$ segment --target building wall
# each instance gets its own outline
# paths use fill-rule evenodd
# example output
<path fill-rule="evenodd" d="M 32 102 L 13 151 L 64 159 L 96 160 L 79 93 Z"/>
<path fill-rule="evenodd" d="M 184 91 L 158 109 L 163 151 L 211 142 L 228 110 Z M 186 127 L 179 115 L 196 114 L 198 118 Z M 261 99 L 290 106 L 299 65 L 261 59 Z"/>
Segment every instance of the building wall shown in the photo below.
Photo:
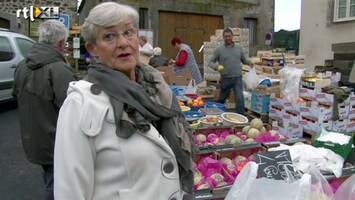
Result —
<path fill-rule="evenodd" d="M 159 38 L 158 32 L 159 28 L 159 11 L 166 11 L 177 12 L 192 13 L 208 15 L 223 15 L 224 23 L 224 27 L 239 27 L 244 28 L 244 18 L 253 18 L 257 19 L 257 40 L 256 45 L 250 45 L 250 56 L 255 55 L 257 50 L 266 49 L 264 35 L 274 29 L 274 0 L 222 0 L 218 1 L 212 0 L 178 0 L 174 1 L 170 0 L 121 0 L 119 1 L 131 5 L 137 9 L 142 8 L 148 8 L 148 29 L 152 29 L 154 33 L 154 42 L 153 46 L 156 46 Z M 79 16 L 79 22 L 82 24 L 89 11 L 93 6 L 102 1 L 98 0 L 85 0 L 85 4 L 82 9 Z"/>
<path fill-rule="evenodd" d="M 324 65 L 324 61 L 329 59 L 333 59 L 332 44 L 341 43 L 348 43 L 355 42 L 355 21 L 341 22 L 333 22 L 334 0 L 302 0 L 301 9 L 300 43 L 300 49 L 299 54 L 306 55 L 305 64 L 309 69 L 313 69 L 317 65 Z"/>
<path fill-rule="evenodd" d="M 42 0 L 8 0 L 0 2 L 0 18 L 10 21 L 10 29 L 14 31 L 22 33 L 29 36 L 29 19 L 24 19 L 23 17 L 19 18 L 16 17 L 16 11 L 25 7 L 34 6 L 56 6 L 60 7 L 60 12 L 65 13 L 71 15 L 71 24 L 74 24 L 76 22 L 77 4 L 77 0 L 54 0 L 50 1 Z"/>

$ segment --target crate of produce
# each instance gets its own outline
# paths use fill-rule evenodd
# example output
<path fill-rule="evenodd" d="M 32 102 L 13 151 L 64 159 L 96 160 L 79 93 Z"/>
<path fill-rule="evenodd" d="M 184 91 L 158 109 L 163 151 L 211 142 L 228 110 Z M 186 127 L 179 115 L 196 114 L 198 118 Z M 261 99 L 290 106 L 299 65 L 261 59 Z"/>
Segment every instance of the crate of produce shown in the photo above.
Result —
<path fill-rule="evenodd" d="M 326 148 L 331 150 L 335 153 L 341 156 L 345 159 L 347 158 L 351 151 L 351 147 L 352 148 L 354 134 L 348 133 L 337 133 L 339 134 L 343 134 L 349 136 L 350 136 L 349 142 L 348 143 L 343 145 L 329 141 L 322 141 L 318 140 L 320 136 L 317 137 L 314 142 L 314 146 L 317 147 L 321 147 Z"/>

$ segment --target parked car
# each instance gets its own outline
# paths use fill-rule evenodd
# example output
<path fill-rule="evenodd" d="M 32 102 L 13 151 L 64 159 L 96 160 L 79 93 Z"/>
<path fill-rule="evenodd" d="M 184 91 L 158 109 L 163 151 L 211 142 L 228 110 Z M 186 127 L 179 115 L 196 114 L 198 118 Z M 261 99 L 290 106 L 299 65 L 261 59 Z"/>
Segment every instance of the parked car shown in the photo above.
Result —
<path fill-rule="evenodd" d="M 14 78 L 14 71 L 20 61 L 24 59 L 27 55 L 32 46 L 36 43 L 34 40 L 22 34 L 11 31 L 7 29 L 0 28 L 0 102 L 8 101 L 13 99 L 11 94 Z"/>

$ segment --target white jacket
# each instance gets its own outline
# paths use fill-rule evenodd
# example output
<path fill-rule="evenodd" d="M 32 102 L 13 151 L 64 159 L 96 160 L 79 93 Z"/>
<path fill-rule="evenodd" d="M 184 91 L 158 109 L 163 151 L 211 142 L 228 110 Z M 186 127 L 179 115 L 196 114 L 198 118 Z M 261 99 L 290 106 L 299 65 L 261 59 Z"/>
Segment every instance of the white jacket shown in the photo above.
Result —
<path fill-rule="evenodd" d="M 177 162 L 173 152 L 167 143 L 152 125 L 149 133 L 142 133 L 138 131 L 129 138 L 125 139 L 116 136 L 113 111 L 108 96 L 102 91 L 97 95 L 90 93 L 91 83 L 84 81 L 70 83 L 68 91 L 68 96 L 61 109 L 58 119 L 54 163 L 54 194 L 56 200 L 165 200 L 174 199 L 178 200 L 183 198 L 179 177 Z M 127 113 L 123 112 L 123 117 L 127 117 Z"/>

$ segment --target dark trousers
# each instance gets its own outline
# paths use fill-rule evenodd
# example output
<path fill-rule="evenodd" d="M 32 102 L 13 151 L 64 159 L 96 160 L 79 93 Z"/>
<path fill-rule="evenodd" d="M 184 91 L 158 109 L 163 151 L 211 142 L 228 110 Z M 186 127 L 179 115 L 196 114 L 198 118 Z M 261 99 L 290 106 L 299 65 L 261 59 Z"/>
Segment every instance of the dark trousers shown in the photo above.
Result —
<path fill-rule="evenodd" d="M 42 165 L 42 173 L 45 187 L 46 191 L 46 200 L 54 200 L 53 187 L 53 176 L 54 178 L 53 169 L 53 165 Z"/>
<path fill-rule="evenodd" d="M 221 91 L 220 96 L 218 101 L 221 103 L 225 103 L 226 100 L 229 96 L 232 89 L 234 90 L 234 93 L 236 97 L 236 112 L 242 115 L 245 115 L 244 94 L 243 96 L 243 83 L 242 76 L 238 76 L 240 77 L 226 78 L 222 78 L 220 83 Z"/>

